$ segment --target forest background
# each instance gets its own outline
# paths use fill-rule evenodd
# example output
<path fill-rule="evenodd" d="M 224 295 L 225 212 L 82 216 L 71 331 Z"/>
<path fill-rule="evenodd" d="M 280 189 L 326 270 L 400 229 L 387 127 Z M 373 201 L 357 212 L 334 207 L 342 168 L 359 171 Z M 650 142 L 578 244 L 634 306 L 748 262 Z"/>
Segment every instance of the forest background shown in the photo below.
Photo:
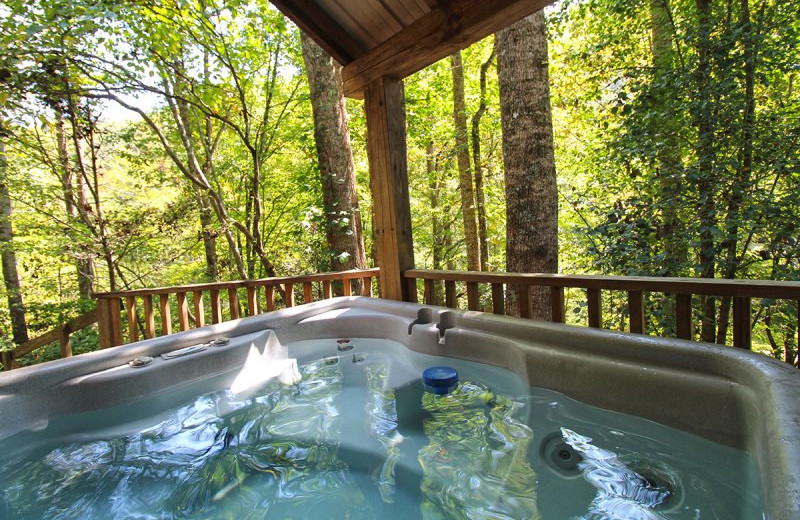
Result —
<path fill-rule="evenodd" d="M 318 272 L 374 264 L 363 103 L 347 99 L 356 212 L 334 210 L 326 197 L 345 182 L 321 172 L 313 90 L 306 76 L 327 71 L 309 42 L 265 0 L 77 1 L 26 2 L 7 0 L 0 6 L 0 229 L 7 305 L 0 309 L 0 335 L 5 349 L 93 307 L 91 292 Z M 549 70 L 558 208 L 558 272 L 571 273 L 799 280 L 800 140 L 800 3 L 796 0 L 562 0 L 546 11 L 548 52 L 538 63 Z M 507 270 L 506 174 L 496 43 L 493 35 L 405 80 L 410 192 L 417 268 Z M 797 302 L 755 300 L 755 340 L 760 350 L 791 362 L 797 359 Z M 698 337 L 723 343 L 729 338 L 730 300 L 707 298 L 695 301 Z M 675 333 L 669 298 L 648 298 L 648 331 L 668 335 Z M 625 327 L 624 294 L 605 298 L 605 328 Z M 364 236 L 361 251 L 332 246 L 331 229 Z M 567 322 L 585 319 L 585 299 L 567 294 Z M 73 340 L 76 352 L 96 347 L 96 333 L 89 329 Z M 461 204 L 466 190 L 475 198 L 474 208 Z M 475 211 L 472 231 L 462 210 Z M 24 314 L 24 337 L 14 313 Z"/>

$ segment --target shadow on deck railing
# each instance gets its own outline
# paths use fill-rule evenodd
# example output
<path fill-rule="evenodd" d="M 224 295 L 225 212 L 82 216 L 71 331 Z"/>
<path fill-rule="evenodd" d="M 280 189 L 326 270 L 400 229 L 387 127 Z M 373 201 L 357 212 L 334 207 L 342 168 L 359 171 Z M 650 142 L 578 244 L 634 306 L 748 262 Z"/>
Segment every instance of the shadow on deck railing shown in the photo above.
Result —
<path fill-rule="evenodd" d="M 71 356 L 70 334 L 95 323 L 98 327 L 100 348 L 106 348 L 172 333 L 175 327 L 181 331 L 223 321 L 294 306 L 299 299 L 302 303 L 331 298 L 334 294 L 348 296 L 357 293 L 367 296 L 374 295 L 379 269 L 368 269 L 309 275 L 201 284 L 94 294 L 97 304 L 96 309 L 52 330 L 9 351 L 1 352 L 4 371 L 17 367 L 16 360 L 56 341 L 60 342 L 62 358 Z M 153 302 L 154 296 L 158 296 L 156 313 Z M 244 307 L 240 297 L 244 297 Z M 123 324 L 123 312 L 126 318 Z"/>
<path fill-rule="evenodd" d="M 418 296 L 417 279 L 423 280 L 423 302 L 456 308 L 458 304 L 457 282 L 463 284 L 468 310 L 488 310 L 497 314 L 505 314 L 505 291 L 509 285 L 519 287 L 521 292 L 529 296 L 520 300 L 520 317 L 531 317 L 530 290 L 535 287 L 549 288 L 551 321 L 564 323 L 565 319 L 565 288 L 585 289 L 588 326 L 598 328 L 602 325 L 601 291 L 626 291 L 630 333 L 646 333 L 644 293 L 660 293 L 674 296 L 676 336 L 681 339 L 693 339 L 692 296 L 711 296 L 732 299 L 732 344 L 738 348 L 751 349 L 753 323 L 750 300 L 759 298 L 794 301 L 797 318 L 800 322 L 800 282 L 790 282 L 766 280 L 744 280 L 610 276 L 500 273 L 426 270 L 409 270 L 404 272 L 410 300 L 417 302 Z M 480 300 L 480 284 L 489 285 L 491 293 L 491 305 L 483 309 Z M 444 302 L 437 301 L 436 283 L 444 282 Z M 798 342 L 800 346 L 800 327 L 796 327 Z"/>

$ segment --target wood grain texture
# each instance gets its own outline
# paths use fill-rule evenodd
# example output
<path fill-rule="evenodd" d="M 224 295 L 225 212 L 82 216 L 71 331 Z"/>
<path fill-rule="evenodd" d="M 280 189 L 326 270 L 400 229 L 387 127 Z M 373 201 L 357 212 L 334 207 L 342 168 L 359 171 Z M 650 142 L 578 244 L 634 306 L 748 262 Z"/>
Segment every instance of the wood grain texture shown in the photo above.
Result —
<path fill-rule="evenodd" d="M 461 0 L 440 2 L 428 13 L 413 24 L 406 27 L 346 65 L 343 71 L 345 95 L 352 97 L 361 97 L 368 84 L 382 77 L 403 78 L 511 24 L 549 4 L 552 0 Z"/>
<path fill-rule="evenodd" d="M 366 92 L 365 107 L 367 122 L 367 139 L 373 207 L 373 221 L 375 241 L 380 268 L 381 297 L 407 302 L 408 290 L 402 279 L 402 271 L 413 269 L 414 261 L 408 186 L 404 92 L 402 82 L 386 78 L 380 78 L 369 85 Z"/>
<path fill-rule="evenodd" d="M 143 304 L 143 309 L 145 322 L 145 326 L 144 335 L 146 339 L 150 339 L 155 337 L 155 323 L 154 314 L 151 296 L 146 296 L 142 298 Z"/>
<path fill-rule="evenodd" d="M 139 340 L 138 330 L 136 317 L 136 301 L 134 296 L 126 296 L 126 307 L 130 342 L 135 342 Z"/>
<path fill-rule="evenodd" d="M 179 317 L 179 325 L 181 331 L 185 331 L 189 329 L 188 307 L 185 292 L 176 292 L 177 305 Z"/>
<path fill-rule="evenodd" d="M 747 297 L 735 297 L 733 300 L 733 345 L 738 348 L 750 350 L 752 345 L 751 335 L 752 325 L 751 299 Z"/>
<path fill-rule="evenodd" d="M 628 304 L 630 324 L 630 332 L 635 333 L 644 333 L 645 331 L 644 306 L 643 295 L 641 291 L 628 291 Z"/>
<path fill-rule="evenodd" d="M 594 328 L 601 328 L 602 324 L 602 310 L 601 293 L 600 289 L 592 288 L 587 289 L 587 302 L 588 326 Z"/>
<path fill-rule="evenodd" d="M 163 294 L 159 296 L 159 301 L 161 321 L 161 325 L 162 335 L 168 335 L 172 333 L 171 309 L 169 303 L 169 295 Z"/>
<path fill-rule="evenodd" d="M 341 21 L 336 20 L 314 0 L 270 0 L 271 2 L 342 65 L 346 64 L 364 53 L 368 46 L 354 36 L 352 27 L 348 28 L 343 27 Z"/>

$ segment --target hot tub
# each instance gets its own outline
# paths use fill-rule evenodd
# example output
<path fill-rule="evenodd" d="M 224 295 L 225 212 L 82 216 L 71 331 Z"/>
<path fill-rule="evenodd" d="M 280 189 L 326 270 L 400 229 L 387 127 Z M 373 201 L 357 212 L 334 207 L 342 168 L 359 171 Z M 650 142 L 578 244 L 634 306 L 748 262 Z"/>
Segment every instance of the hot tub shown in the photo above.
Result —
<path fill-rule="evenodd" d="M 272 493 L 270 518 L 292 516 L 387 518 L 612 518 L 615 513 L 643 519 L 707 518 L 693 508 L 708 492 L 704 477 L 692 474 L 705 469 L 733 482 L 716 497 L 718 519 L 763 518 L 782 520 L 800 519 L 800 377 L 794 369 L 758 355 L 725 347 L 574 327 L 358 297 L 329 300 L 14 371 L 0 375 L 0 436 L 3 440 L 1 518 L 82 518 L 89 509 L 95 517 L 123 518 L 268 517 L 260 493 Z M 422 369 L 443 363 L 456 369 L 462 381 L 450 395 L 437 396 L 422 390 Z M 16 508 L 68 491 L 76 495 L 76 505 L 18 512 Z M 113 458 L 125 469 L 124 478 L 92 473 Z M 155 496 L 171 485 L 163 504 L 137 504 L 136 496 Z M 163 453 L 177 459 L 176 465 L 139 466 Z M 42 474 L 41 491 L 31 476 Z M 469 437 L 473 431 L 483 432 L 478 442 Z"/>

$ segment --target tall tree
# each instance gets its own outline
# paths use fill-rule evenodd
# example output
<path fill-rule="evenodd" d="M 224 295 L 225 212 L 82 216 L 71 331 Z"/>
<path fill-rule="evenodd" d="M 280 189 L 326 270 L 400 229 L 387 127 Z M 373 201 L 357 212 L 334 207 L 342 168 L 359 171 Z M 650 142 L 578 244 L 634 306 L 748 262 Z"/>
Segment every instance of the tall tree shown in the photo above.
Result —
<path fill-rule="evenodd" d="M 314 119 L 314 132 L 322 187 L 323 205 L 326 216 L 326 237 L 330 253 L 330 266 L 333 271 L 356 268 L 361 269 L 367 267 L 359 205 L 356 190 L 356 175 L 350 140 L 350 133 L 342 82 L 341 68 L 319 45 L 302 33 L 303 56 L 307 73 Z"/>
<path fill-rule="evenodd" d="M 5 142 L 0 138 L 0 241 L 2 268 L 12 326 L 12 334 L 14 342 L 18 345 L 28 341 L 28 335 L 25 311 L 22 295 L 20 281 L 17 269 L 17 261 L 13 243 L 13 232 L 11 219 L 12 215 L 12 209 L 8 185 L 7 161 L 5 155 Z"/>
<path fill-rule="evenodd" d="M 461 205 L 467 256 L 467 266 L 470 271 L 481 271 L 481 256 L 478 233 L 474 187 L 470 161 L 466 116 L 466 110 L 463 61 L 460 50 L 450 55 L 453 86 L 453 111 L 455 130 L 456 153 L 459 175 L 459 187 L 461 198 Z"/>
<path fill-rule="evenodd" d="M 700 277 L 705 278 L 714 278 L 716 271 L 716 255 L 715 232 L 717 224 L 716 207 L 716 192 L 717 188 L 716 167 L 715 133 L 716 129 L 712 100 L 715 96 L 711 70 L 713 13 L 711 0 L 696 0 L 697 20 L 697 35 L 696 40 L 697 64 L 694 76 L 696 87 L 693 112 L 697 132 L 695 176 L 698 199 L 698 212 L 700 227 L 699 238 L 700 244 L 699 259 Z M 701 339 L 708 342 L 715 342 L 716 320 L 716 299 L 712 296 L 702 296 Z"/>
<path fill-rule="evenodd" d="M 558 206 L 552 120 L 549 89 L 548 52 L 545 20 L 543 12 L 538 12 L 497 33 L 496 40 L 503 140 L 503 157 L 505 166 L 507 226 L 506 234 L 507 270 L 511 272 L 558 272 Z M 551 317 L 549 292 L 545 289 L 534 291 L 531 307 L 532 318 L 545 320 Z M 512 313 L 519 313 L 519 288 L 510 288 L 507 297 L 507 305 Z"/>
<path fill-rule="evenodd" d="M 494 61 L 495 53 L 493 46 L 490 56 L 481 66 L 479 80 L 480 84 L 479 107 L 473 115 L 471 123 L 471 137 L 475 184 L 475 194 L 477 209 L 479 243 L 481 266 L 482 270 L 489 270 L 489 262 L 488 239 L 483 170 L 483 160 L 481 148 L 481 136 L 480 131 L 481 121 L 487 109 L 487 80 L 488 70 Z"/>

